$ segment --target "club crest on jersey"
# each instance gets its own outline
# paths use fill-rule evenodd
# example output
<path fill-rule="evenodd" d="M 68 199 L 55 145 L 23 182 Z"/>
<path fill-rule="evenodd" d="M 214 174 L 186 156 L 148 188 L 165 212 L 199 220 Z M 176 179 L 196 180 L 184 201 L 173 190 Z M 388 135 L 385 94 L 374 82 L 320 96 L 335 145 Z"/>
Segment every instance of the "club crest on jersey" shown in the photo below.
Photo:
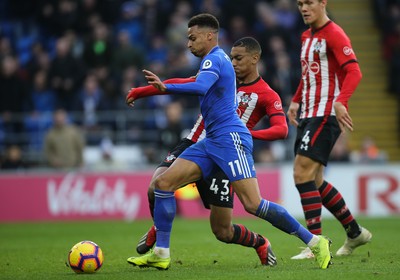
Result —
<path fill-rule="evenodd" d="M 239 102 L 239 106 L 242 107 L 248 107 L 249 102 L 253 101 L 252 100 L 251 96 L 249 95 L 244 94 L 244 95 L 241 96 Z"/>
<path fill-rule="evenodd" d="M 318 41 L 317 41 L 314 45 L 313 49 L 314 53 L 320 53 L 322 47 L 322 43 Z"/>
<path fill-rule="evenodd" d="M 212 65 L 212 64 L 211 60 L 208 60 L 204 61 L 204 62 L 202 66 L 202 69 L 209 69 Z"/>
<path fill-rule="evenodd" d="M 351 55 L 353 52 L 352 48 L 351 48 L 347 46 L 346 45 L 343 49 L 343 53 L 347 56 Z"/>

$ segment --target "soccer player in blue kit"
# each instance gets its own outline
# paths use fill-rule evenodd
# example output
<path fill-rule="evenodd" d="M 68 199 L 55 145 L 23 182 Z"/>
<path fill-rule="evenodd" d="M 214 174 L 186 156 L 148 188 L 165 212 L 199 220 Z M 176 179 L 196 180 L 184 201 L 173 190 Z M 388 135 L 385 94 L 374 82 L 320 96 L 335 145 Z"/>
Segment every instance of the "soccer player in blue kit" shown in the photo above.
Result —
<path fill-rule="evenodd" d="M 190 183 L 210 176 L 220 169 L 226 174 L 234 190 L 247 212 L 266 220 L 279 229 L 289 234 L 297 236 L 311 249 L 320 268 L 325 269 L 329 266 L 331 260 L 330 241 L 326 237 L 314 235 L 305 228 L 282 207 L 261 197 L 252 155 L 253 144 L 251 134 L 236 112 L 237 108 L 236 97 L 236 77 L 229 57 L 218 45 L 218 38 L 219 22 L 212 14 L 199 14 L 190 19 L 188 25 L 188 47 L 195 56 L 202 58 L 200 69 L 194 82 L 182 84 L 164 84 L 157 75 L 147 70 L 143 70 L 148 83 L 163 91 L 178 94 L 195 94 L 199 96 L 201 112 L 205 122 L 206 138 L 187 148 L 164 173 L 160 174 L 153 182 L 155 191 L 154 223 L 157 229 L 155 249 L 142 256 L 130 258 L 130 264 L 141 267 L 153 267 L 164 270 L 170 268 L 170 236 L 173 222 L 176 212 L 176 206 L 174 191 Z"/>

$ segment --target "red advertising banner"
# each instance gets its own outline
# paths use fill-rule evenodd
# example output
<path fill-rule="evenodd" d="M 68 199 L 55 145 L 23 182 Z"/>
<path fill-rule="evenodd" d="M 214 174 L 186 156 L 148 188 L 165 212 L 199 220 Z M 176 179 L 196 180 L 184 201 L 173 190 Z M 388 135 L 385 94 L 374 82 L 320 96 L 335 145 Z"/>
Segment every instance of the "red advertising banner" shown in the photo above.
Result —
<path fill-rule="evenodd" d="M 125 219 L 130 220 L 150 218 L 147 199 L 147 189 L 152 175 L 150 171 L 140 173 L 68 173 L 64 174 L 56 173 L 41 174 L 5 175 L 0 175 L 0 222 L 28 221 L 74 220 L 95 219 Z M 257 173 L 262 195 L 272 201 L 279 202 L 280 198 L 280 174 L 278 170 L 259 170 Z M 203 206 L 201 201 L 197 199 L 181 199 L 177 201 L 180 215 L 188 218 L 208 217 L 209 213 Z M 251 216 L 246 213 L 239 200 L 235 198 L 234 216 Z"/>

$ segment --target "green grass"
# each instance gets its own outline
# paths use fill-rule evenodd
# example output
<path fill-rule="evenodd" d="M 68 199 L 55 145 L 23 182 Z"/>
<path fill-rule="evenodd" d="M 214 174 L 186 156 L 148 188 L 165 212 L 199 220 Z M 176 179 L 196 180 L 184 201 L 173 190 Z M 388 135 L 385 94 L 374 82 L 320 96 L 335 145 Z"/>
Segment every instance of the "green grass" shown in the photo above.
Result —
<path fill-rule="evenodd" d="M 135 279 L 281 279 L 322 279 L 326 280 L 369 279 L 400 279 L 400 245 L 399 241 L 400 225 L 399 217 L 375 219 L 360 218 L 359 222 L 373 233 L 373 242 L 358 249 L 349 257 L 336 257 L 332 266 L 326 270 L 320 270 L 312 260 L 293 261 L 289 258 L 300 251 L 298 247 L 303 245 L 301 241 L 295 237 L 280 232 L 267 223 L 257 219 L 235 220 L 268 237 L 278 258 L 278 267 L 262 267 L 253 249 L 230 244 L 225 244 L 216 240 L 212 234 L 207 220 L 191 220 L 175 219 L 171 243 L 172 265 L 168 271 L 159 271 L 155 269 L 140 269 L 127 264 L 126 258 L 136 254 L 135 250 L 136 242 L 150 225 L 150 221 L 124 222 L 120 221 L 74 222 L 0 224 L 0 279 Z M 92 240 L 100 245 L 104 253 L 105 261 L 100 271 L 91 275 L 77 275 L 64 264 L 69 250 L 73 245 L 82 240 Z M 333 240 L 332 251 L 335 252 L 343 243 L 345 236 L 343 229 L 336 220 L 324 219 L 324 233 Z"/>

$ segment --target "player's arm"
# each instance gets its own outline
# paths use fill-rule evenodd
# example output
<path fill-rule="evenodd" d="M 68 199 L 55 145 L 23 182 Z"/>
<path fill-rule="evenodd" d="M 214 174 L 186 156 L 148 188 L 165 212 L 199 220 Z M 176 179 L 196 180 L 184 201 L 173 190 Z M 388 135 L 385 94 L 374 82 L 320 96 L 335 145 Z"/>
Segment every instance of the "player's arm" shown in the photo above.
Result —
<path fill-rule="evenodd" d="M 205 95 L 218 79 L 219 78 L 215 73 L 207 71 L 204 71 L 199 73 L 195 81 L 183 84 L 169 84 L 165 85 L 166 87 L 166 91 L 176 93 L 196 95 Z"/>
<path fill-rule="evenodd" d="M 267 141 L 271 141 L 275 140 L 284 139 L 287 137 L 288 133 L 288 128 L 285 115 L 282 111 L 282 113 L 279 113 L 269 116 L 270 127 L 266 129 L 256 130 L 250 130 L 251 135 L 255 139 Z"/>
<path fill-rule="evenodd" d="M 157 75 L 148 70 L 142 70 L 145 74 L 145 78 L 146 78 L 149 84 L 155 87 L 159 90 L 163 92 L 167 91 L 173 93 L 178 93 L 194 95 L 205 95 L 206 93 L 218 79 L 218 75 L 212 72 L 208 71 L 200 72 L 197 76 L 195 81 L 190 83 L 182 84 L 164 84 Z"/>
<path fill-rule="evenodd" d="M 361 80 L 362 76 L 359 66 L 357 62 L 351 62 L 344 66 L 343 70 L 345 75 L 340 93 L 334 104 L 335 114 L 336 114 L 336 118 L 340 126 L 342 132 L 345 132 L 346 128 L 353 132 L 353 123 L 351 118 L 348 112 L 348 101 L 358 85 Z"/>
<path fill-rule="evenodd" d="M 290 124 L 294 125 L 296 127 L 298 126 L 297 115 L 300 104 L 302 97 L 303 80 L 301 78 L 301 80 L 294 96 L 293 96 L 287 112 L 287 116 Z"/>
<path fill-rule="evenodd" d="M 126 103 L 129 105 L 133 106 L 133 102 L 140 98 L 157 95 L 166 94 L 168 94 L 166 92 L 162 92 L 157 88 L 151 85 L 147 86 L 134 88 L 131 89 L 126 97 Z M 195 77 L 192 77 L 188 78 L 174 78 L 166 80 L 162 83 L 167 84 L 173 83 L 175 84 L 186 83 L 195 81 Z"/>
<path fill-rule="evenodd" d="M 351 96 L 354 92 L 358 85 L 362 77 L 361 71 L 358 64 L 357 59 L 352 48 L 350 40 L 347 35 L 342 32 L 337 32 L 335 35 L 335 40 L 331 40 L 329 43 L 331 47 L 333 53 L 339 65 L 341 65 L 344 77 L 342 83 L 340 92 L 334 104 L 335 113 L 341 129 L 344 132 L 346 128 L 353 132 L 353 123 L 351 118 L 348 112 L 348 102 Z"/>
<path fill-rule="evenodd" d="M 362 78 L 362 74 L 359 65 L 356 61 L 351 61 L 343 66 L 342 67 L 343 71 L 345 76 L 344 75 L 343 83 L 341 88 L 340 93 L 336 100 L 336 102 L 340 102 L 341 103 L 347 108 L 348 108 L 348 102 L 351 96 L 354 92 L 356 89 Z"/>

